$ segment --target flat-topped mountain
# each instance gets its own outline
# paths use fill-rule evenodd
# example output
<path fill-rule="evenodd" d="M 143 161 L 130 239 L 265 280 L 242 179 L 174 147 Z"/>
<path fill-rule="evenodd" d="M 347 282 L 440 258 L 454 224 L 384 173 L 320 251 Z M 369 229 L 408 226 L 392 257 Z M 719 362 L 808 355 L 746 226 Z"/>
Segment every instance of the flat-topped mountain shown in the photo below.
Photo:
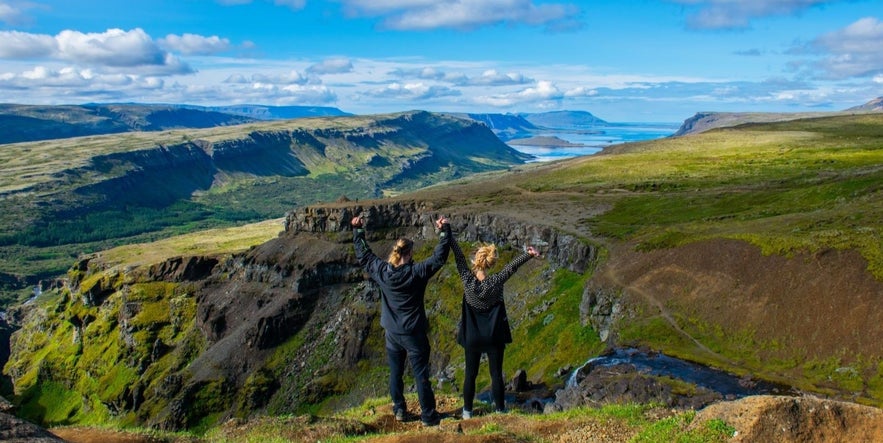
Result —
<path fill-rule="evenodd" d="M 149 104 L 123 103 L 121 104 L 41 105 L 0 104 L 0 144 L 139 131 L 160 131 L 172 129 L 192 128 L 197 129 L 241 124 L 259 120 L 271 120 L 326 116 L 341 116 L 350 115 L 336 108 L 305 106 L 278 106 L 244 105 L 210 107 L 176 104 Z"/>
<path fill-rule="evenodd" d="M 608 124 L 605 120 L 601 119 L 586 111 L 573 111 L 564 110 L 560 111 L 552 111 L 540 113 L 524 113 L 518 114 L 534 125 L 541 128 L 568 129 L 583 129 Z"/>
<path fill-rule="evenodd" d="M 158 131 L 183 128 L 205 128 L 240 124 L 254 121 L 254 118 L 214 111 L 191 109 L 173 105 L 111 104 L 67 105 L 52 106 L 35 105 L 0 104 L 0 144 L 65 138 L 136 131 Z"/>
<path fill-rule="evenodd" d="M 281 217 L 291 207 L 346 197 L 353 199 L 376 198 L 480 172 L 505 169 L 531 158 L 502 143 L 486 126 L 471 120 L 416 111 L 372 116 L 334 117 L 256 122 L 243 125 L 84 137 L 3 145 L 0 151 L 0 220 L 0 275 L 5 287 L 33 285 L 40 279 L 60 275 L 69 267 L 69 257 L 122 242 L 142 241 L 177 232 Z"/>
<path fill-rule="evenodd" d="M 685 120 L 674 136 L 678 136 L 702 132 L 717 128 L 728 127 L 752 123 L 767 123 L 788 121 L 802 119 L 828 117 L 842 115 L 849 115 L 858 113 L 879 112 L 883 111 L 883 96 L 862 105 L 849 108 L 843 111 L 825 112 L 776 113 L 772 112 L 700 112 Z"/>

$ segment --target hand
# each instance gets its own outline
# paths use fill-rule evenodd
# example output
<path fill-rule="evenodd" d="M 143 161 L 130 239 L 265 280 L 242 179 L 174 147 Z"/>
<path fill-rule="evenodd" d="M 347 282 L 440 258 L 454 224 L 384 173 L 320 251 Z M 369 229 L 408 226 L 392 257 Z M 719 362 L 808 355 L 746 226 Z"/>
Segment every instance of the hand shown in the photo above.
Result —
<path fill-rule="evenodd" d="M 534 257 L 538 257 L 540 256 L 540 252 L 532 246 L 529 246 L 527 249 L 527 253 Z"/>
<path fill-rule="evenodd" d="M 441 230 L 444 224 L 448 224 L 449 223 L 447 218 L 443 216 L 442 216 L 435 222 L 436 224 L 437 229 Z"/>
<path fill-rule="evenodd" d="M 361 228 L 363 225 L 363 217 L 361 216 L 355 216 L 351 221 L 351 223 L 352 227 L 357 228 Z"/>

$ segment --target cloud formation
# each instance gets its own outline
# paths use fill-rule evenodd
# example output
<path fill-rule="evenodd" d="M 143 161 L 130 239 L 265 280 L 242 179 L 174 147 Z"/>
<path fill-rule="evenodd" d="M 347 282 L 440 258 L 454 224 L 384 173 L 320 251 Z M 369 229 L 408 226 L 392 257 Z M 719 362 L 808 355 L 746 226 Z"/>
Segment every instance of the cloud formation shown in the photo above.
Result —
<path fill-rule="evenodd" d="M 329 74 L 335 74 L 348 73 L 353 71 L 353 64 L 348 58 L 331 58 L 318 63 L 314 64 L 307 68 L 307 73 L 318 75 Z"/>
<path fill-rule="evenodd" d="M 398 30 L 428 30 L 440 28 L 471 29 L 500 24 L 522 24 L 532 26 L 543 26 L 551 30 L 567 30 L 578 28 L 573 18 L 579 15 L 580 9 L 572 4 L 550 3 L 536 4 L 531 0 L 342 0 L 345 8 L 350 14 L 383 18 L 382 23 L 383 28 Z"/>
<path fill-rule="evenodd" d="M 30 21 L 29 17 L 25 14 L 25 10 L 33 7 L 33 5 L 27 4 L 11 4 L 8 2 L 0 2 L 0 22 L 6 23 L 10 25 L 19 25 Z"/>
<path fill-rule="evenodd" d="M 867 17 L 859 20 L 840 30 L 823 35 L 813 41 L 809 46 L 813 49 L 828 56 L 821 61 L 817 62 L 813 65 L 823 73 L 822 77 L 837 79 L 842 79 L 852 77 L 872 77 L 883 73 L 883 22 L 873 17 Z"/>
<path fill-rule="evenodd" d="M 843 0 L 672 0 L 678 3 L 698 8 L 698 11 L 688 17 L 687 22 L 688 28 L 698 30 L 731 29 L 747 29 L 753 19 L 777 15 L 792 15 L 814 6 L 837 2 Z"/>
<path fill-rule="evenodd" d="M 27 33 L 16 31 L 0 31 L 0 41 L 4 42 L 0 47 L 0 58 L 18 60 L 59 60 L 85 66 L 106 68 L 118 70 L 125 68 L 137 68 L 152 75 L 168 75 L 193 73 L 193 69 L 168 52 L 163 50 L 140 27 L 132 30 L 110 29 L 102 33 L 86 33 L 70 30 L 65 30 L 54 36 Z"/>
<path fill-rule="evenodd" d="M 549 81 L 539 81 L 536 85 L 519 91 L 495 95 L 478 97 L 476 102 L 496 107 L 510 107 L 520 104 L 556 101 L 562 99 L 564 95 L 555 84 Z"/>
<path fill-rule="evenodd" d="M 378 98 L 393 98 L 411 100 L 425 100 L 442 97 L 458 96 L 462 94 L 460 91 L 443 86 L 435 85 L 428 85 L 424 83 L 406 83 L 404 84 L 395 82 L 387 85 L 381 88 L 367 90 L 361 95 Z"/>
<path fill-rule="evenodd" d="M 207 37 L 190 33 L 185 33 L 182 35 L 169 34 L 164 38 L 158 40 L 158 44 L 162 47 L 185 55 L 209 55 L 226 52 L 230 49 L 230 43 L 229 39 L 213 36 Z"/>

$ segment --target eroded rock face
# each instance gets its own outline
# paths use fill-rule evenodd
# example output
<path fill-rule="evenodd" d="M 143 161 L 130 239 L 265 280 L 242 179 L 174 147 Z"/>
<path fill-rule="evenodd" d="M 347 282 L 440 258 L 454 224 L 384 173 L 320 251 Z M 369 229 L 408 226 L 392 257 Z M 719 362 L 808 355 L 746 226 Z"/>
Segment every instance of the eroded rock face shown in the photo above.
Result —
<path fill-rule="evenodd" d="M 336 233 L 349 232 L 351 219 L 358 215 L 366 215 L 368 235 L 373 239 L 393 239 L 403 236 L 420 239 L 425 239 L 433 236 L 433 221 L 442 215 L 447 216 L 459 241 L 479 241 L 510 245 L 520 248 L 530 245 L 537 246 L 543 254 L 555 267 L 568 269 L 582 274 L 593 265 L 597 257 L 597 248 L 573 235 L 563 233 L 539 223 L 526 223 L 505 216 L 487 213 L 463 212 L 450 213 L 436 208 L 431 204 L 417 201 L 397 201 L 392 203 L 364 205 L 359 204 L 300 208 L 287 214 L 285 225 L 286 232 Z"/>
<path fill-rule="evenodd" d="M 857 404 L 811 397 L 751 396 L 739 400 L 714 404 L 699 412 L 689 428 L 697 428 L 712 419 L 720 419 L 736 429 L 731 441 L 738 442 L 826 443 L 877 442 L 883 441 L 883 410 Z"/>
<path fill-rule="evenodd" d="M 203 279 L 209 276 L 214 268 L 218 263 L 217 259 L 209 257 L 176 257 L 152 266 L 149 268 L 147 278 L 152 281 L 168 281 L 172 282 L 195 281 Z"/>

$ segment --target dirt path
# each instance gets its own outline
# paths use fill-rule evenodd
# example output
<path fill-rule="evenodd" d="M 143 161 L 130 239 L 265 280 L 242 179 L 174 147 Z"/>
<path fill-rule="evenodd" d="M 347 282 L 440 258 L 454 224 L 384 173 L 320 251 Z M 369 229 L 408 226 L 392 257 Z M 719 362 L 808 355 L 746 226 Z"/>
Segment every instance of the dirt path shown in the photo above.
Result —
<path fill-rule="evenodd" d="M 732 365 L 736 365 L 736 363 L 729 359 L 712 350 L 681 328 L 675 319 L 665 307 L 663 303 L 650 292 L 636 285 L 624 282 L 622 276 L 617 272 L 620 267 L 605 265 L 601 274 L 602 278 L 608 282 L 612 283 L 618 287 L 638 295 L 650 304 L 659 310 L 659 315 L 676 331 L 685 338 L 691 342 L 700 350 L 715 360 L 722 361 Z"/>

